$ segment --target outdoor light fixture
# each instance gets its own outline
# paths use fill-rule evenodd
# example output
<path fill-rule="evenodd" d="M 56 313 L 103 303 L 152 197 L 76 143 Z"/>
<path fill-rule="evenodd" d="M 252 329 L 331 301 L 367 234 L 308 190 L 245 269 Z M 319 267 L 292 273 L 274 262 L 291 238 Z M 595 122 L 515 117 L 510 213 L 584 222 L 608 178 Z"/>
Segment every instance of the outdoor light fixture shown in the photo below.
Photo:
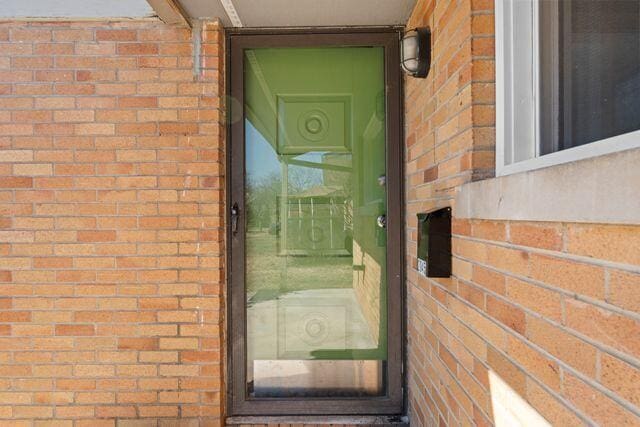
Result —
<path fill-rule="evenodd" d="M 406 32 L 401 41 L 401 65 L 405 72 L 413 77 L 424 78 L 428 75 L 431 63 L 431 30 L 427 27 L 413 29 Z"/>

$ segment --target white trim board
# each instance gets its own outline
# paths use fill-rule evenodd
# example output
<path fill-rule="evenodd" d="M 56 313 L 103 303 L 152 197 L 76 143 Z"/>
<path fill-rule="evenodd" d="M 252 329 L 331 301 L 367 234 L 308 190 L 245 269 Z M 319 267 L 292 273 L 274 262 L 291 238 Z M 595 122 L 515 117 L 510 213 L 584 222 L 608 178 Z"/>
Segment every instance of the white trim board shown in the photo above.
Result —
<path fill-rule="evenodd" d="M 501 176 L 504 166 L 536 157 L 537 133 L 536 127 L 537 81 L 537 43 L 534 36 L 535 32 L 537 3 L 530 0 L 513 2 L 509 0 L 495 0 L 496 54 L 496 173 Z"/>
<path fill-rule="evenodd" d="M 467 218 L 520 221 L 582 222 L 591 223 L 640 224 L 640 148 L 627 150 L 582 160 L 465 184 L 458 190 L 454 206 L 454 216 L 458 218 Z"/>
<path fill-rule="evenodd" d="M 243 27 L 242 21 L 232 0 L 220 0 L 221 3 L 225 11 L 231 22 L 233 27 Z"/>

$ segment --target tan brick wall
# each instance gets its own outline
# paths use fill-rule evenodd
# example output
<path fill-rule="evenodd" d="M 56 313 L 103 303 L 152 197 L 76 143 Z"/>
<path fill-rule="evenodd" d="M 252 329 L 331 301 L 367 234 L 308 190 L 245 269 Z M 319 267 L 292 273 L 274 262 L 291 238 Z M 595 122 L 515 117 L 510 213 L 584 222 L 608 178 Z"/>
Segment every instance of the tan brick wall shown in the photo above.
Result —
<path fill-rule="evenodd" d="M 369 332 L 375 343 L 380 343 L 380 338 L 381 312 L 386 306 L 386 295 L 382 291 L 381 285 L 383 285 L 382 276 L 383 270 L 378 262 L 372 256 L 362 249 L 358 242 L 354 240 L 353 245 L 353 254 L 354 264 L 364 266 L 363 270 L 353 270 L 353 289 L 357 303 L 367 324 Z"/>
<path fill-rule="evenodd" d="M 222 406 L 222 343 L 224 154 L 222 101 L 222 33 L 213 23 L 203 29 L 202 70 L 194 77 L 191 33 L 154 22 L 90 23 L 55 23 L 7 23 L 0 25 L 0 290 L 0 425 L 31 425 L 96 426 L 158 425 L 219 425 Z M 458 185 L 493 175 L 494 114 L 493 3 L 486 0 L 420 1 L 409 25 L 429 24 L 434 32 L 434 65 L 428 80 L 406 80 L 406 125 L 409 325 L 409 402 L 412 425 L 491 424 L 489 369 L 496 373 L 547 419 L 561 426 L 588 421 L 617 426 L 639 424 L 640 339 L 640 227 L 595 224 L 535 223 L 455 219 L 454 224 L 454 277 L 449 280 L 426 280 L 415 273 L 415 214 L 449 204 Z"/>
<path fill-rule="evenodd" d="M 433 32 L 433 68 L 427 80 L 406 79 L 406 128 L 407 246 L 409 405 L 412 425 L 492 425 L 490 370 L 494 372 L 552 424 L 564 426 L 591 423 L 616 426 L 640 424 L 640 226 L 564 223 L 537 223 L 475 219 L 453 219 L 453 278 L 431 280 L 419 276 L 416 270 L 416 213 L 454 204 L 451 196 L 462 183 L 492 176 L 495 133 L 495 87 L 493 2 L 488 0 L 419 1 L 408 26 L 430 25 Z"/>
<path fill-rule="evenodd" d="M 224 183 L 222 30 L 214 23 L 205 23 L 202 32 L 201 69 L 194 75 L 191 32 L 150 21 L 117 23 L 67 22 L 0 24 L 0 235 L 0 411 L 1 425 L 111 426 L 148 425 L 176 425 L 170 419 L 203 420 L 202 426 L 219 424 L 222 398 L 221 323 L 223 283 L 223 195 Z M 145 418 L 142 423 L 127 420 Z"/>

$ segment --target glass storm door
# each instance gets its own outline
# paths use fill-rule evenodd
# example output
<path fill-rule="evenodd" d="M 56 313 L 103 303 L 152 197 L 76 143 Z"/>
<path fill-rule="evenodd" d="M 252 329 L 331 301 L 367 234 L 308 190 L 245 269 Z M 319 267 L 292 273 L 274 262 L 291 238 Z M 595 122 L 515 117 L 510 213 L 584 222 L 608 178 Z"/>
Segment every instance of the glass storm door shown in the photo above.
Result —
<path fill-rule="evenodd" d="M 389 65 L 389 58 L 397 56 L 397 33 L 334 35 L 231 36 L 231 69 L 232 103 L 231 190 L 228 220 L 231 244 L 231 308 L 232 414 L 392 413 L 401 411 L 401 364 L 400 217 L 401 190 L 396 117 L 389 109 L 398 109 L 397 61 Z"/>

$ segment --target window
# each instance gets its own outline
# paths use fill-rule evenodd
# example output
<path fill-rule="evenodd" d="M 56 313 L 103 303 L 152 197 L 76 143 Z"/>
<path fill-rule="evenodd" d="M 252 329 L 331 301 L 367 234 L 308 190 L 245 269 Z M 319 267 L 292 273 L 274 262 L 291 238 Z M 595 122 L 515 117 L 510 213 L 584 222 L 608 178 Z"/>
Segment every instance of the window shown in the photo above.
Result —
<path fill-rule="evenodd" d="M 497 174 L 501 175 L 548 166 L 640 146 L 640 0 L 501 0 L 496 3 L 497 135 Z"/>

